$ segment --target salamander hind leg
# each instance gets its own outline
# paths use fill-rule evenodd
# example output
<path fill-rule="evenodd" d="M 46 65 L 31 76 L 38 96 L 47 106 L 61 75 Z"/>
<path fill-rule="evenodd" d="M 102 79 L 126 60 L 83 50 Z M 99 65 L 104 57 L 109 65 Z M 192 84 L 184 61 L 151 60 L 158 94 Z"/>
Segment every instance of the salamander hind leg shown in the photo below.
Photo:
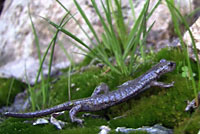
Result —
<path fill-rule="evenodd" d="M 72 122 L 75 122 L 81 125 L 83 125 L 84 120 L 77 118 L 76 115 L 81 109 L 82 106 L 81 105 L 77 105 L 73 107 L 72 108 L 69 112 L 69 115 Z"/>
<path fill-rule="evenodd" d="M 102 93 L 107 94 L 109 92 L 109 88 L 107 84 L 103 83 L 100 84 L 100 85 L 96 87 L 91 96 L 95 96 L 101 94 Z"/>
<path fill-rule="evenodd" d="M 166 84 L 166 83 L 155 81 L 153 81 L 149 84 L 152 86 L 156 86 L 160 87 L 165 88 L 173 87 L 174 85 L 174 81 L 170 83 Z"/>

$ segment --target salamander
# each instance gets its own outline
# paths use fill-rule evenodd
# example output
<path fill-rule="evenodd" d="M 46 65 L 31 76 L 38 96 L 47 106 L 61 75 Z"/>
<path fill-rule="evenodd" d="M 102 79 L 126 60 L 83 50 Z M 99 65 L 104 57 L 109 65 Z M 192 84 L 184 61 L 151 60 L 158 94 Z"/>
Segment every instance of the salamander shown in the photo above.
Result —
<path fill-rule="evenodd" d="M 76 115 L 78 112 L 83 111 L 89 112 L 102 110 L 126 101 L 130 99 L 149 88 L 152 86 L 156 86 L 166 88 L 172 87 L 174 83 L 174 82 L 167 84 L 160 82 L 157 81 L 158 78 L 164 74 L 173 71 L 176 65 L 173 61 L 168 61 L 164 59 L 161 59 L 159 63 L 155 65 L 149 70 L 136 79 L 128 81 L 119 86 L 117 90 L 111 91 L 110 92 L 108 86 L 104 83 L 103 83 L 97 87 L 96 88 L 93 93 L 91 97 L 75 100 L 69 101 L 50 108 L 38 111 L 25 113 L 21 113 L 7 112 L 3 114 L 8 117 L 25 118 L 31 118 L 45 116 L 54 113 L 69 110 L 69 116 L 72 122 L 77 122 L 75 123 L 81 124 L 83 123 L 83 119 L 77 118 Z"/>

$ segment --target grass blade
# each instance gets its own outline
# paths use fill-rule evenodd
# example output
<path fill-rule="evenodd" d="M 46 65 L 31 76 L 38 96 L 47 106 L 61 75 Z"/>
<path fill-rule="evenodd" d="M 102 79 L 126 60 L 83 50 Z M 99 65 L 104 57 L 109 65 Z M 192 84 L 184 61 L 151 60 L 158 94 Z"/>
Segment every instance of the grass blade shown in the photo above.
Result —
<path fill-rule="evenodd" d="M 39 63 L 42 64 L 41 54 L 40 51 L 40 47 L 38 35 L 37 35 L 35 27 L 33 23 L 32 18 L 30 12 L 30 7 L 28 12 L 31 23 L 33 34 L 34 32 L 35 41 L 37 49 L 38 59 L 39 57 Z M 42 87 L 43 101 L 43 107 L 46 103 L 46 90 L 48 89 L 45 88 L 45 84 L 43 76 L 43 71 L 41 68 L 41 76 L 40 74 L 41 78 Z"/>
<path fill-rule="evenodd" d="M 185 44 L 179 28 L 179 24 L 177 18 L 180 18 L 182 22 L 183 22 L 185 26 L 188 31 L 192 41 L 192 45 L 194 50 L 195 56 L 197 60 L 198 64 L 197 65 L 198 69 L 199 73 L 198 71 L 199 76 L 198 77 L 200 78 L 200 67 L 199 62 L 200 64 L 199 60 L 197 50 L 195 43 L 194 38 L 188 24 L 187 23 L 184 18 L 174 5 L 174 3 L 168 0 L 166 0 L 168 7 L 170 10 L 172 16 L 173 24 L 174 22 L 175 31 L 177 34 L 180 40 L 181 44 L 182 47 L 186 58 L 189 71 L 189 75 L 191 76 L 192 84 L 193 90 L 194 88 L 194 93 L 197 99 L 198 93 L 197 95 L 198 88 L 196 87 L 195 81 L 194 79 L 192 70 L 190 60 L 188 51 L 186 47 L 186 44 Z M 199 85 L 197 85 L 199 88 L 200 86 L 200 80 L 199 81 Z"/>
<path fill-rule="evenodd" d="M 13 77 L 10 85 L 7 99 L 6 106 L 8 106 L 10 98 L 11 92 L 12 91 L 15 79 Z"/>
<path fill-rule="evenodd" d="M 58 0 L 56 0 L 64 10 L 68 13 L 69 13 L 69 14 L 79 27 L 84 34 L 85 34 L 88 39 L 89 40 L 91 41 L 89 42 L 95 46 L 95 44 L 91 38 L 89 37 L 88 32 L 86 32 L 79 22 L 74 16 L 75 15 L 72 15 L 68 9 Z"/>
<path fill-rule="evenodd" d="M 129 0 L 130 8 L 131 6 L 131 11 L 133 16 L 133 20 L 136 20 L 135 9 L 133 2 L 133 0 Z"/>
<path fill-rule="evenodd" d="M 85 21 L 89 28 L 93 34 L 98 43 L 100 44 L 100 41 L 93 27 L 87 17 L 82 9 L 76 0 L 74 0 L 74 2 L 77 8 Z"/>
<path fill-rule="evenodd" d="M 121 1 L 120 4 L 118 0 L 114 0 L 115 4 L 117 8 L 117 11 L 114 15 L 114 16 L 116 23 L 117 27 L 116 27 L 120 38 L 122 43 L 126 42 L 127 38 L 126 34 L 127 36 L 127 27 L 125 26 L 123 14 L 122 15 Z M 123 45 L 124 49 L 126 46 Z"/>

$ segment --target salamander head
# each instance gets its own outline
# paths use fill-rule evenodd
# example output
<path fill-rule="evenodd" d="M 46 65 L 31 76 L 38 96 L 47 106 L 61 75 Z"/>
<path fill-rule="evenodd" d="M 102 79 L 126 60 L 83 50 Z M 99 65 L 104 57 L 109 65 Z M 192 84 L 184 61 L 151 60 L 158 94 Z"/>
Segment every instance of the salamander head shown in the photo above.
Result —
<path fill-rule="evenodd" d="M 169 72 L 173 71 L 174 70 L 176 66 L 175 62 L 164 60 L 166 59 L 161 59 L 159 65 L 158 63 L 155 67 L 155 72 L 158 76 L 162 76 L 161 75 L 166 73 Z"/>

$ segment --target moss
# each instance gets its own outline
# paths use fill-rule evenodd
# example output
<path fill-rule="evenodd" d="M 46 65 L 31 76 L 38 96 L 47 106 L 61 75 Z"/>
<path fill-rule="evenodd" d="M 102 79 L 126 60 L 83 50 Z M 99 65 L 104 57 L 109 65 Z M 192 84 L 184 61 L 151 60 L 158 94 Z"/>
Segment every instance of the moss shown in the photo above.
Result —
<path fill-rule="evenodd" d="M 65 129 L 61 130 L 58 131 L 54 126 L 49 124 L 47 125 L 39 125 L 35 126 L 31 125 L 31 120 L 25 122 L 25 119 L 14 119 L 9 118 L 9 119 L 3 122 L 0 126 L 0 133 L 3 134 L 35 134 L 33 133 L 42 134 L 47 134 L 45 133 L 52 134 L 87 134 L 85 133 L 89 134 L 96 133 L 100 130 L 99 129 L 98 127 L 91 127 L 93 128 L 87 127 L 78 127 L 78 130 L 77 127 L 69 126 L 71 127 L 65 127 Z"/>
<path fill-rule="evenodd" d="M 7 105 L 8 96 L 9 98 L 8 105 L 12 103 L 14 101 L 14 97 L 15 97 L 17 93 L 21 92 L 25 89 L 26 85 L 23 83 L 15 79 L 9 78 L 11 79 L 1 78 L 0 79 L 0 84 L 1 82 L 0 87 L 0 107 Z"/>
<path fill-rule="evenodd" d="M 106 69 L 102 69 L 93 67 L 85 71 L 80 74 L 75 74 L 71 77 L 71 81 L 74 85 L 71 89 L 71 99 L 77 99 L 91 96 L 93 89 L 102 82 L 106 82 L 113 91 L 117 86 L 128 80 L 133 79 L 144 73 L 161 59 L 166 58 L 164 59 L 175 61 L 177 65 L 176 70 L 161 77 L 159 80 L 163 82 L 168 83 L 175 81 L 174 87 L 167 89 L 153 87 L 142 93 L 133 99 L 126 102 L 102 111 L 94 112 L 94 114 L 98 114 L 102 116 L 108 120 L 102 119 L 94 119 L 90 117 L 85 118 L 85 123 L 83 128 L 75 124 L 70 122 L 68 112 L 64 115 L 58 118 L 64 121 L 69 122 L 62 131 L 57 131 L 55 127 L 51 125 L 32 126 L 31 124 L 22 123 L 26 120 L 10 118 L 3 122 L 0 126 L 0 133 L 36 133 L 59 133 L 63 134 L 68 133 L 99 133 L 99 126 L 106 125 L 112 128 L 111 133 L 115 133 L 114 130 L 117 127 L 129 127 L 136 128 L 144 126 L 152 126 L 155 124 L 159 123 L 166 127 L 174 129 L 177 134 L 180 132 L 183 133 L 197 133 L 199 128 L 199 122 L 198 120 L 200 117 L 198 114 L 192 114 L 184 112 L 184 108 L 186 107 L 186 100 L 191 100 L 194 96 L 190 81 L 186 81 L 186 79 L 181 76 L 181 67 L 185 65 L 185 60 L 183 54 L 176 49 L 171 50 L 167 49 L 163 49 L 155 55 L 151 61 L 140 65 L 137 71 L 131 76 L 127 77 L 121 76 L 111 72 L 105 73 Z M 52 106 L 63 102 L 68 100 L 68 93 L 67 89 L 68 85 L 68 80 L 67 76 L 61 76 L 57 83 L 53 84 L 50 93 L 50 105 Z M 192 64 L 193 68 L 196 69 L 196 65 L 194 61 Z M 78 113 L 78 117 L 80 117 L 82 113 Z M 115 117 L 119 117 L 121 116 L 123 117 L 115 119 Z"/>
<path fill-rule="evenodd" d="M 71 77 L 71 86 L 72 84 L 75 86 L 71 87 L 71 99 L 78 99 L 86 97 L 89 97 L 92 93 L 96 86 L 103 82 L 106 83 L 107 83 L 111 90 L 112 90 L 118 85 L 120 85 L 117 83 L 123 83 L 123 82 L 128 80 L 132 78 L 130 77 L 125 77 L 127 78 L 121 77 L 120 78 L 117 74 L 109 72 L 110 73 L 105 74 L 105 70 L 95 67 L 88 69 L 80 74 L 78 74 L 78 73 L 72 76 Z M 53 89 L 50 93 L 51 100 L 53 100 L 51 103 L 51 105 L 55 105 L 68 100 L 68 89 L 67 91 L 68 83 L 67 84 L 68 79 L 67 76 L 62 76 L 62 77 L 57 83 L 53 85 Z"/>
<path fill-rule="evenodd" d="M 181 122 L 179 124 L 176 128 L 175 126 L 174 133 L 177 134 L 193 134 L 198 133 L 198 132 L 200 129 L 200 109 L 199 109 L 195 111 L 196 112 L 192 114 L 187 118 L 183 118 L 185 119 Z"/>
<path fill-rule="evenodd" d="M 78 68 L 80 68 L 84 66 L 87 66 L 89 64 L 91 64 L 89 63 L 93 60 L 92 59 L 88 54 L 88 57 L 87 55 L 79 65 L 78 63 Z"/>
<path fill-rule="evenodd" d="M 141 94 L 138 98 L 139 99 L 131 100 L 129 102 L 129 106 L 132 108 L 126 114 L 127 117 L 117 120 L 111 120 L 112 127 L 114 128 L 118 126 L 123 126 L 136 128 L 139 127 L 146 125 L 150 126 L 159 123 L 169 128 L 172 128 L 178 124 L 183 118 L 188 117 L 188 114 L 184 112 L 184 109 L 186 105 L 185 100 L 187 100 L 187 96 L 188 94 L 192 94 L 192 90 L 185 89 L 186 84 L 182 84 L 181 87 L 177 88 L 181 81 L 185 80 L 181 77 L 172 75 L 168 75 L 167 78 L 168 80 L 163 82 L 168 82 L 175 79 L 175 87 L 168 89 L 152 88 L 150 89 L 146 92 Z M 119 109 L 128 109 L 123 106 Z"/>

